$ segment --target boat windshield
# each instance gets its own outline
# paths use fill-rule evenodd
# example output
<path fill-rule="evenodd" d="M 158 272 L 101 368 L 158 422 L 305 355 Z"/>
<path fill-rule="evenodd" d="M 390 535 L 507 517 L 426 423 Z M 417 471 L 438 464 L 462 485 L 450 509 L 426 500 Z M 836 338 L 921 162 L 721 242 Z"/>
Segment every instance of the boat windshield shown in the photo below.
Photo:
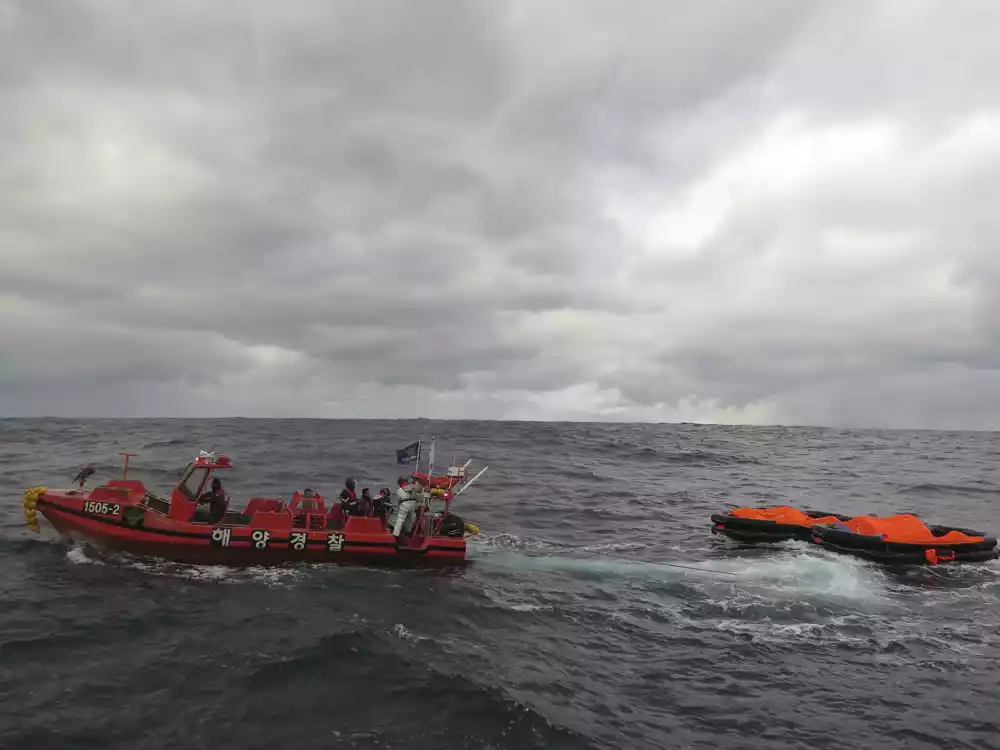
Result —
<path fill-rule="evenodd" d="M 179 488 L 191 501 L 196 501 L 200 495 L 203 486 L 208 477 L 209 471 L 208 467 L 194 467 L 180 484 Z"/>

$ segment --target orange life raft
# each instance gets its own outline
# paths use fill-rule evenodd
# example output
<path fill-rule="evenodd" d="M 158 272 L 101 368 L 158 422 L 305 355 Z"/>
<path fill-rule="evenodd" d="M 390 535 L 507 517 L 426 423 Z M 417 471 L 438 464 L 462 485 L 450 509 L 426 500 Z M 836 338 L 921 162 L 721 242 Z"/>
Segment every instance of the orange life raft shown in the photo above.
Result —
<path fill-rule="evenodd" d="M 850 516 L 811 510 L 802 510 L 788 506 L 777 506 L 761 508 L 735 508 L 724 514 L 715 514 L 711 516 L 713 533 L 724 535 L 743 542 L 758 543 L 778 542 L 794 539 L 809 541 L 811 537 L 811 528 L 815 525 L 849 520 Z"/>
<path fill-rule="evenodd" d="M 942 562 L 980 562 L 998 558 L 997 539 L 979 531 L 936 525 L 928 525 L 913 514 L 899 514 L 888 517 L 859 516 L 843 522 L 814 526 L 811 531 L 812 541 L 830 549 L 885 563 L 916 564 L 936 564 Z"/>

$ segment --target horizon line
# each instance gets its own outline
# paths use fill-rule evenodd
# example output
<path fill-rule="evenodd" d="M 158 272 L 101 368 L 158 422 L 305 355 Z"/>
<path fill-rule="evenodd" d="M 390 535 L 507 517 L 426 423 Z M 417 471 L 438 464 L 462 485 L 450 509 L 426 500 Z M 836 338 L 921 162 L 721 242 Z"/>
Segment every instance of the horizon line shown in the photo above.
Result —
<path fill-rule="evenodd" d="M 661 421 L 565 420 L 550 420 L 501 418 L 446 418 L 424 417 L 374 417 L 270 416 L 266 417 L 233 415 L 177 416 L 68 416 L 48 415 L 26 416 L 0 416 L 0 421 L 55 420 L 84 422 L 89 421 L 187 420 L 192 421 L 224 420 L 269 421 L 312 421 L 427 422 L 487 422 L 520 424 L 595 425 L 617 426 L 656 425 L 695 427 L 728 427 L 758 429 L 805 429 L 844 430 L 864 432 L 891 431 L 952 433 L 974 432 L 988 434 L 1000 432 L 1000 428 L 949 428 L 915 427 L 840 426 L 824 424 L 762 423 L 758 424 L 721 422 Z"/>

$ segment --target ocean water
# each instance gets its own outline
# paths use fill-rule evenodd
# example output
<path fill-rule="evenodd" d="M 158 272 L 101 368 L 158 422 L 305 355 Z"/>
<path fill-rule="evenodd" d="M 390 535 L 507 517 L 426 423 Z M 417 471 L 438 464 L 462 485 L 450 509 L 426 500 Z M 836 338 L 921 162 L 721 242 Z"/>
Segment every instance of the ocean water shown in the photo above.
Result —
<path fill-rule="evenodd" d="M 0 745 L 4 750 L 256 748 L 808 748 L 1000 748 L 1000 563 L 892 570 L 794 542 L 769 549 L 749 548 L 711 536 L 709 514 L 735 505 L 787 504 L 848 513 L 913 511 L 934 522 L 1000 532 L 1000 434 L 664 425 L 603 425 L 464 422 L 272 420 L 43 420 L 0 420 Z M 439 466 L 456 454 L 491 468 L 454 506 L 482 529 L 466 568 L 455 571 L 409 571 L 311 566 L 239 569 L 183 566 L 66 544 L 44 525 L 39 535 L 25 531 L 19 501 L 29 485 L 66 486 L 79 465 L 92 461 L 99 478 L 118 476 L 120 450 L 138 451 L 129 473 L 165 492 L 197 450 L 213 447 L 235 459 L 226 487 L 238 503 L 250 493 L 284 495 L 307 485 L 334 495 L 348 474 L 377 490 L 399 475 L 393 451 L 421 435 L 436 435 Z"/>

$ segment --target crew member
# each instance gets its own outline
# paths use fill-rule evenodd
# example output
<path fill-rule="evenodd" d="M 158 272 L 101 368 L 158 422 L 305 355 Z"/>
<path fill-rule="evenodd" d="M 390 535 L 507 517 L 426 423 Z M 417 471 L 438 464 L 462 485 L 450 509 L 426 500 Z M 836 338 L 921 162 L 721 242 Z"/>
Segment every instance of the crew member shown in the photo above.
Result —
<path fill-rule="evenodd" d="M 214 477 L 211 484 L 211 489 L 204 492 L 198 499 L 198 504 L 205 503 L 209 505 L 209 510 L 205 522 L 214 524 L 219 522 L 225 514 L 227 506 L 227 499 L 221 481 L 218 477 Z"/>
<path fill-rule="evenodd" d="M 373 511 L 373 515 L 381 519 L 384 526 L 388 526 L 389 520 L 389 516 L 391 512 L 391 491 L 387 488 L 383 488 L 378 496 L 374 498 Z"/>
<path fill-rule="evenodd" d="M 339 498 L 345 515 L 360 515 L 358 500 L 356 493 L 356 480 L 353 478 L 348 478 L 345 482 L 345 487 L 341 492 Z"/>
<path fill-rule="evenodd" d="M 372 515 L 374 504 L 370 489 L 366 487 L 363 488 L 361 498 L 359 504 L 359 508 L 360 514 L 367 517 Z"/>
<path fill-rule="evenodd" d="M 408 485 L 406 477 L 400 476 L 397 481 L 398 486 L 397 498 L 401 501 L 396 516 L 393 535 L 399 537 L 405 523 L 407 533 L 409 533 L 413 515 L 423 497 L 423 487 L 421 482 L 418 478 L 412 485 Z"/>

